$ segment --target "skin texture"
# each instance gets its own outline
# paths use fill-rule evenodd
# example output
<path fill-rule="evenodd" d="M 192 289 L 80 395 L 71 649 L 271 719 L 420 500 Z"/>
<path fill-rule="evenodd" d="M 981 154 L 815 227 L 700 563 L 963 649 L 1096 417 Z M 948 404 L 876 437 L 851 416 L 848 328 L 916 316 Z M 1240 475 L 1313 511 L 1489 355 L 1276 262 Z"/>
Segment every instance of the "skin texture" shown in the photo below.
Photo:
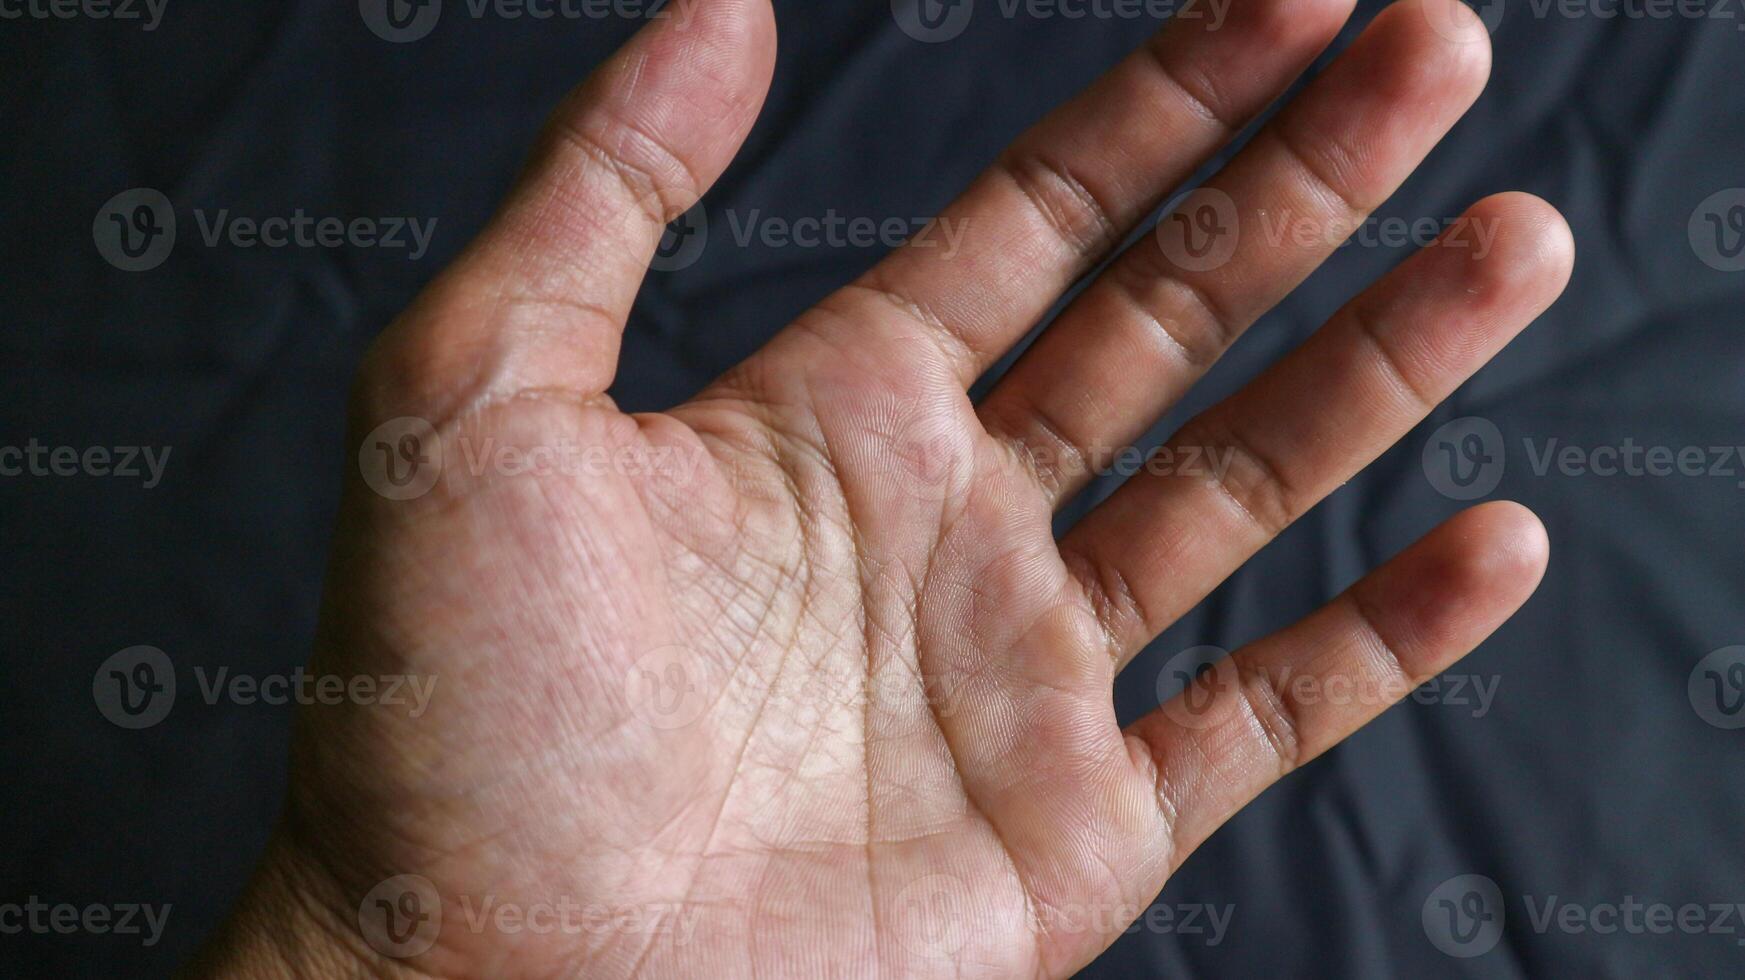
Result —
<path fill-rule="evenodd" d="M 1478 202 L 1468 217 L 1497 234 L 1488 251 L 1445 240 L 1410 258 L 1244 391 L 1196 419 L 1171 441 L 1229 464 L 1143 472 L 1059 541 L 1050 516 L 1088 481 L 1097 451 L 1137 439 L 1259 315 L 1285 295 L 1402 182 L 1481 91 L 1489 66 L 1485 29 L 1457 0 L 1401 0 L 1207 185 L 1226 195 L 1245 229 L 1288 213 L 1323 231 L 1287 242 L 1248 232 L 1216 269 L 1175 262 L 1167 234 L 1139 238 L 978 405 L 966 389 L 1175 188 L 1310 64 L 1349 16 L 1348 0 L 1252 0 L 1219 28 L 1181 21 L 1020 140 L 946 212 L 967 231 L 961 254 L 908 246 L 776 335 L 764 350 L 668 414 L 627 417 L 608 398 L 624 321 L 666 223 L 691 206 L 734 156 L 765 96 L 777 42 L 768 0 L 709 0 L 644 31 L 561 106 L 519 185 L 487 231 L 382 337 L 361 368 L 352 440 L 366 459 L 379 426 L 410 417 L 428 422 L 443 465 L 428 492 L 404 501 L 378 494 L 360 466 L 346 491 L 313 671 L 347 677 L 411 674 L 437 683 L 425 712 L 363 702 L 310 707 L 299 716 L 287 813 L 255 880 L 195 973 L 480 976 L 1063 976 L 1111 944 L 1197 845 L 1249 800 L 1471 650 L 1528 599 L 1549 550 L 1538 520 L 1514 504 L 1488 504 L 1455 518 L 1303 622 L 1240 651 L 1206 676 L 1192 710 L 1175 701 L 1123 732 L 1112 709 L 1112 681 L 1131 657 L 1292 521 L 1384 451 L 1553 302 L 1568 280 L 1574 249 L 1564 221 L 1542 201 L 1510 193 Z M 426 881 L 441 905 L 428 947 L 397 959 L 359 930 L 374 887 L 401 874 Z M 535 932 L 477 919 L 485 903 L 530 908 L 569 902 L 640 914 L 639 925 Z M 501 448 L 610 451 L 621 462 L 583 472 L 466 465 Z M 1283 676 L 1372 685 L 1388 699 L 1304 700 Z"/>

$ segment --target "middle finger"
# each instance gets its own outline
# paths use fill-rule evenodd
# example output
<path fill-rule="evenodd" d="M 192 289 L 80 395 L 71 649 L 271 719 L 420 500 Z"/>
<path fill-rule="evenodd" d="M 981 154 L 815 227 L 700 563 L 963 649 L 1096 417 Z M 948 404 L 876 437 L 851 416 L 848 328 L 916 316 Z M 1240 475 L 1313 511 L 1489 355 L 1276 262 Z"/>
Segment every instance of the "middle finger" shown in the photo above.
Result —
<path fill-rule="evenodd" d="M 1158 233 L 1133 246 L 1060 317 L 991 393 L 979 410 L 985 427 L 1019 453 L 1057 508 L 1086 486 L 1101 460 L 1139 437 L 1204 374 L 1244 330 L 1297 286 L 1403 182 L 1476 99 L 1489 75 L 1487 29 L 1460 0 L 1404 0 L 1380 14 L 1356 42 L 1217 175 L 1160 224 Z"/>

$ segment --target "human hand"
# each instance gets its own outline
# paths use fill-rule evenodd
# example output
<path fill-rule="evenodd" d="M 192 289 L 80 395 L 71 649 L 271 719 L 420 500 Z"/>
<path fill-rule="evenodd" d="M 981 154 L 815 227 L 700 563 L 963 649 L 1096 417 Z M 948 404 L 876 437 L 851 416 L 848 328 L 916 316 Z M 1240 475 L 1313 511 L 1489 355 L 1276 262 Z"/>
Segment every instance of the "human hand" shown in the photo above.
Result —
<path fill-rule="evenodd" d="M 1219 26 L 1184 19 L 1023 137 L 939 219 L 965 234 L 956 254 L 912 244 L 829 298 L 691 401 L 661 415 L 622 415 L 609 397 L 624 321 L 665 228 L 723 171 L 757 116 L 772 70 L 776 34 L 768 0 L 713 0 L 645 30 L 561 107 L 521 183 L 482 237 L 383 335 L 362 368 L 354 412 L 361 465 L 345 496 L 313 672 L 326 676 L 415 675 L 439 682 L 422 714 L 360 704 L 314 707 L 300 715 L 287 814 L 255 881 L 204 965 L 218 972 L 473 975 L 1068 975 L 1104 950 L 1202 840 L 1271 783 L 1352 733 L 1384 706 L 1297 701 L 1279 672 L 1410 689 L 1469 651 L 1526 601 L 1548 560 L 1544 531 L 1524 509 L 1495 503 L 1461 515 L 1300 623 L 1237 652 L 1180 700 L 1122 731 L 1111 701 L 1113 678 L 1135 654 L 1295 519 L 1401 437 L 1555 299 L 1567 282 L 1574 246 L 1558 214 L 1524 194 L 1488 198 L 1469 213 L 1499 230 L 1484 254 L 1443 241 L 1406 261 L 1255 382 L 1186 426 L 1169 445 L 1218 464 L 1146 471 L 1057 541 L 1051 515 L 1088 483 L 1101 450 L 1138 440 L 1240 333 L 1313 271 L 1345 235 L 1231 235 L 1279 213 L 1347 233 L 1398 186 L 1476 97 L 1489 71 L 1485 28 L 1457 0 L 1402 0 L 1153 235 L 1141 238 L 1082 294 L 978 406 L 967 390 L 1084 275 L 1315 59 L 1349 15 L 1350 0 L 1255 0 Z M 570 903 L 628 914 L 637 928 L 508 930 L 480 910 Z M 468 465 L 506 450 L 607 461 L 594 467 Z"/>

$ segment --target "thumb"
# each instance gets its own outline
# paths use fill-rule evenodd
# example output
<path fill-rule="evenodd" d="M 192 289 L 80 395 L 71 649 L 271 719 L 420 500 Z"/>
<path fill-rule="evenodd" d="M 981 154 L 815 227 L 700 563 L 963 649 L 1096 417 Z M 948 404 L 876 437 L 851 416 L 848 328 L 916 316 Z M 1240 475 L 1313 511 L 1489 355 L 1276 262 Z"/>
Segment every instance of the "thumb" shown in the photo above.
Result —
<path fill-rule="evenodd" d="M 535 388 L 561 388 L 602 394 L 613 380 L 625 320 L 668 223 L 695 204 L 733 160 L 761 109 L 773 72 L 776 38 L 770 0 L 675 0 L 559 105 L 517 185 L 487 228 L 378 343 L 370 358 L 389 380 L 418 386 L 430 410 L 441 410 L 444 399 L 484 397 Z"/>

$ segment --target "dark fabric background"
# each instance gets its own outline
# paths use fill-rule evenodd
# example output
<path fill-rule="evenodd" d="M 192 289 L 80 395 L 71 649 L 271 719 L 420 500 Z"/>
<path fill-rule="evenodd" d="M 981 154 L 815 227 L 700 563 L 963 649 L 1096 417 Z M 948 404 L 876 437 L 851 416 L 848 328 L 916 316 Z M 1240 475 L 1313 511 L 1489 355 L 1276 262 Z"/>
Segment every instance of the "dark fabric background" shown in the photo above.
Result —
<path fill-rule="evenodd" d="M 369 340 L 480 226 L 558 97 L 637 26 L 629 21 L 472 20 L 457 0 L 429 39 L 395 46 L 365 30 L 355 2 L 171 2 L 161 28 L 81 21 L 0 21 L 0 445 L 171 446 L 162 485 L 116 478 L 0 477 L 0 733 L 0 902 L 168 903 L 174 908 L 160 945 L 117 936 L 0 935 L 0 975 L 165 975 L 195 948 L 241 886 L 280 804 L 289 709 L 181 701 L 166 722 L 137 733 L 111 725 L 93 706 L 92 674 L 116 650 L 147 643 L 171 653 L 185 683 L 195 667 L 286 673 L 306 657 L 341 473 L 343 393 Z M 1299 617 L 1462 506 L 1435 491 L 1420 460 L 1436 429 L 1472 414 L 1496 423 L 1511 454 L 1495 498 L 1519 499 L 1545 517 L 1556 555 L 1532 604 L 1455 673 L 1497 683 L 1485 714 L 1448 696 L 1402 706 L 1253 805 L 1193 857 L 1159 902 L 1234 908 L 1223 941 L 1166 929 L 1128 935 L 1088 976 L 1741 976 L 1745 920 L 1704 935 L 1536 931 L 1522 901 L 1745 903 L 1745 734 L 1705 723 L 1685 692 L 1699 659 L 1745 638 L 1740 479 L 1535 475 L 1521 442 L 1703 446 L 1745 443 L 1745 348 L 1738 311 L 1745 275 L 1710 268 L 1686 236 L 1693 209 L 1715 192 L 1745 183 L 1745 10 L 1666 20 L 1536 17 L 1528 0 L 1505 0 L 1490 91 L 1382 215 L 1445 218 L 1494 190 L 1529 189 L 1563 208 L 1581 251 L 1568 297 L 1423 427 L 1242 571 L 1131 667 L 1116 694 L 1124 720 L 1157 704 L 1159 671 L 1174 654 L 1201 643 L 1232 647 Z M 962 38 L 921 45 L 898 31 L 886 0 L 776 0 L 783 41 L 773 96 L 742 157 L 706 202 L 712 214 L 930 216 L 1023 127 L 1138 43 L 1155 21 L 1003 19 L 989 0 Z M 876 250 L 741 247 L 720 233 L 695 267 L 651 277 L 630 327 L 617 398 L 636 411 L 677 401 L 878 256 Z M 253 215 L 419 216 L 440 221 L 432 253 L 419 262 L 385 250 L 206 248 L 191 217 L 197 208 Z M 1154 438 L 1248 378 L 1404 253 L 1353 244 L 1255 329 Z M 132 275 L 108 266 L 93 245 L 92 219 L 112 195 L 155 187 L 175 202 L 183 228 L 176 252 L 160 269 Z M 1421 920 L 1432 889 L 1464 873 L 1496 881 L 1508 913 L 1502 943 L 1473 960 L 1439 953 Z M 1366 0 L 1339 46 L 1379 9 Z"/>

